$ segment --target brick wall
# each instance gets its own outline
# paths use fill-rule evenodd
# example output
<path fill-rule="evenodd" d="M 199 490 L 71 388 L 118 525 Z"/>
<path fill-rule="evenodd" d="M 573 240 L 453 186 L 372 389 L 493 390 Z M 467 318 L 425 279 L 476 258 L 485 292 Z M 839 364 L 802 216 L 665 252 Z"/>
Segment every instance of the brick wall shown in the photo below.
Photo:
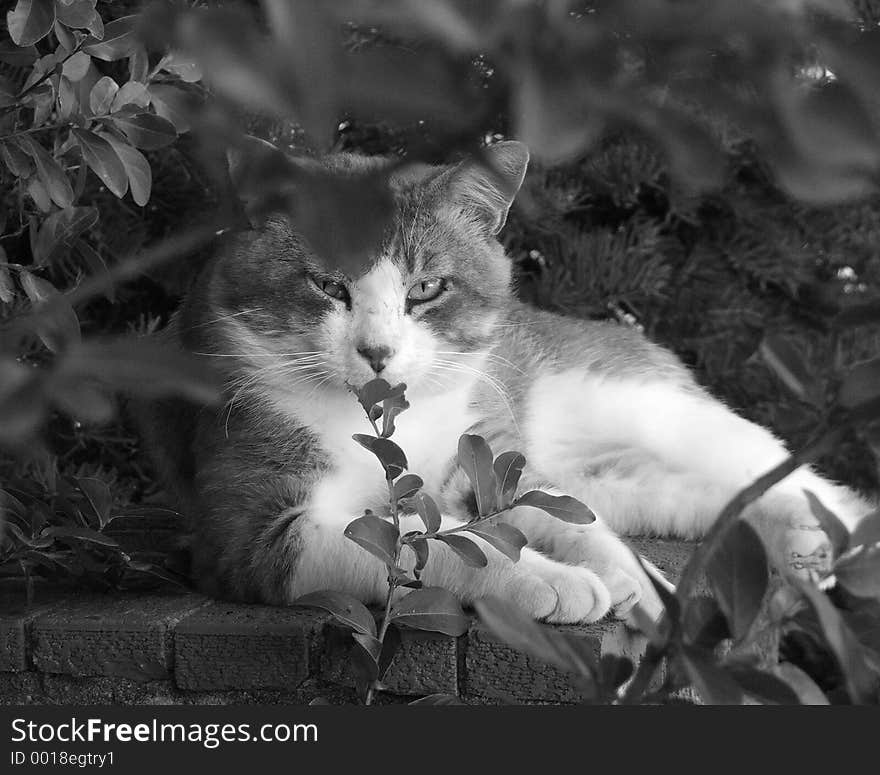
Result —
<path fill-rule="evenodd" d="M 130 704 L 305 703 L 319 696 L 338 702 L 354 700 L 348 632 L 326 615 L 302 609 L 226 603 L 194 594 L 78 593 L 38 588 L 32 606 L 26 607 L 20 585 L 0 590 L 0 704 Z M 383 702 L 405 701 L 434 692 L 455 693 L 470 703 L 573 703 L 580 699 L 568 675 L 501 644 L 474 620 L 468 634 L 458 638 L 418 631 L 404 631 L 402 646 L 386 676 Z M 644 643 L 629 634 L 619 622 L 608 620 L 588 626 L 564 628 L 597 653 L 615 652 L 637 658 Z M 646 540 L 637 542 L 639 549 L 674 580 L 693 547 L 676 541 Z"/>

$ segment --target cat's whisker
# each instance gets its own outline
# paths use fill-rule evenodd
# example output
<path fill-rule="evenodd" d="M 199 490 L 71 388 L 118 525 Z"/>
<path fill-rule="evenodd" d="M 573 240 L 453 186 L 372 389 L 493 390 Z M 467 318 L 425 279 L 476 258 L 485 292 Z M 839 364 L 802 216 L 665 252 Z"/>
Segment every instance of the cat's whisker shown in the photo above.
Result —
<path fill-rule="evenodd" d="M 193 351 L 193 354 L 202 356 L 213 357 L 223 357 L 244 359 L 258 357 L 291 358 L 300 356 L 307 357 L 326 355 L 325 351 L 308 351 L 285 353 L 266 352 L 264 353 L 215 353 L 209 352 Z"/>
<path fill-rule="evenodd" d="M 531 321 L 526 321 L 506 323 L 494 323 L 490 324 L 490 328 L 511 328 L 523 326 L 538 325 L 542 324 L 546 325 L 546 320 L 533 320 Z"/>
<path fill-rule="evenodd" d="M 434 358 L 433 365 L 439 368 L 471 375 L 482 381 L 494 390 L 504 404 L 510 416 L 512 424 L 519 435 L 520 431 L 510 398 L 503 386 L 496 380 L 485 372 L 460 363 Z"/>
<path fill-rule="evenodd" d="M 235 312 L 219 316 L 211 320 L 189 326 L 187 328 L 194 329 L 204 327 L 226 320 L 255 312 L 263 311 L 263 307 L 256 307 Z"/>
<path fill-rule="evenodd" d="M 473 352 L 443 351 L 437 350 L 436 353 L 440 355 L 448 355 L 472 357 L 482 357 L 510 367 L 522 374 L 527 373 L 511 361 L 503 357 L 492 352 L 479 351 Z"/>
<path fill-rule="evenodd" d="M 228 408 L 225 423 L 225 434 L 228 439 L 228 427 L 235 402 L 242 393 L 260 381 L 267 381 L 281 377 L 285 390 L 329 373 L 319 368 L 327 364 L 323 361 L 304 364 L 291 363 L 285 364 L 271 364 L 255 369 L 247 374 L 244 379 L 239 378 L 231 383 L 230 387 L 238 385 L 235 391 L 227 404 Z M 288 378 L 297 375 L 292 381 Z"/>

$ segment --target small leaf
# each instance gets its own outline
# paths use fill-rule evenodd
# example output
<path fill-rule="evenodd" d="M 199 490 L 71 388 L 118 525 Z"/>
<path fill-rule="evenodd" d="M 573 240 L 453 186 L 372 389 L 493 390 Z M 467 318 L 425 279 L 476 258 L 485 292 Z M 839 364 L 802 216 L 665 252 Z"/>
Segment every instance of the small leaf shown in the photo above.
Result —
<path fill-rule="evenodd" d="M 58 107 L 59 117 L 65 120 L 69 119 L 74 112 L 78 105 L 77 89 L 73 85 L 71 81 L 67 77 L 62 75 L 59 79 L 58 88 Z"/>
<path fill-rule="evenodd" d="M 11 143 L 0 143 L 0 157 L 13 175 L 20 178 L 26 178 L 30 176 L 34 169 L 34 165 L 29 156 L 21 151 L 19 147 Z"/>
<path fill-rule="evenodd" d="M 82 151 L 84 160 L 112 193 L 119 198 L 123 197 L 128 189 L 128 177 L 123 163 L 107 140 L 91 131 L 74 128 L 72 132 L 78 141 Z"/>
<path fill-rule="evenodd" d="M 509 451 L 501 454 L 495 460 L 493 466 L 498 486 L 498 506 L 504 509 L 513 502 L 518 484 L 526 461 L 523 455 L 514 451 Z"/>
<path fill-rule="evenodd" d="M 149 105 L 150 99 L 149 93 L 145 84 L 135 80 L 130 80 L 122 85 L 117 91 L 109 108 L 110 112 L 115 112 L 127 105 L 135 105 L 139 107 L 145 107 Z"/>
<path fill-rule="evenodd" d="M 744 699 L 743 692 L 731 675 L 713 661 L 710 654 L 692 646 L 683 646 L 681 653 L 681 661 L 698 694 L 705 704 L 714 705 L 742 705 Z"/>
<path fill-rule="evenodd" d="M 103 134 L 99 135 L 108 142 L 124 166 L 133 200 L 141 207 L 146 205 L 150 197 L 152 182 L 152 175 L 150 166 L 146 158 L 136 149 L 109 134 Z"/>
<path fill-rule="evenodd" d="M 460 437 L 458 447 L 458 462 L 467 475 L 473 490 L 479 515 L 484 516 L 493 513 L 496 509 L 496 502 L 497 484 L 493 464 L 493 457 L 491 449 L 484 439 L 477 435 L 465 434 Z"/>
<path fill-rule="evenodd" d="M 178 136 L 174 126 L 171 122 L 152 113 L 142 112 L 131 115 L 119 111 L 111 116 L 110 119 L 118 129 L 122 131 L 133 145 L 144 150 L 154 150 L 162 148 L 174 142 Z"/>
<path fill-rule="evenodd" d="M 850 547 L 854 547 L 862 545 L 871 545 L 880 542 L 880 511 L 875 511 L 861 519 L 854 529 L 850 541 Z"/>
<path fill-rule="evenodd" d="M 436 693 L 438 694 L 432 694 L 410 702 L 409 705 L 462 705 L 464 704 L 457 696 L 448 694 Z"/>
<path fill-rule="evenodd" d="M 363 434 L 354 434 L 352 438 L 375 455 L 379 460 L 385 470 L 387 478 L 393 479 L 400 475 L 408 466 L 405 454 L 402 449 L 390 440 Z"/>
<path fill-rule="evenodd" d="M 836 515 L 826 507 L 821 502 L 811 491 L 804 490 L 812 513 L 831 542 L 834 558 L 838 557 L 848 548 L 850 541 L 849 531 Z"/>
<path fill-rule="evenodd" d="M 29 180 L 27 186 L 27 192 L 41 212 L 46 213 L 50 212 L 52 208 L 52 201 L 45 186 L 38 178 L 34 177 Z"/>
<path fill-rule="evenodd" d="M 769 570 L 764 546 L 754 529 L 745 521 L 738 521 L 726 534 L 708 564 L 706 572 L 713 593 L 728 622 L 732 634 L 737 638 L 745 638 L 760 609 L 766 592 L 769 579 Z"/>
<path fill-rule="evenodd" d="M 40 307 L 51 298 L 56 306 L 52 314 L 41 313 L 36 323 L 36 332 L 48 349 L 57 353 L 78 343 L 81 337 L 79 321 L 75 312 L 70 305 L 61 301 L 61 294 L 49 281 L 22 270 L 18 276 L 25 293 L 34 305 L 36 311 L 40 311 Z"/>
<path fill-rule="evenodd" d="M 73 191 L 65 172 L 58 162 L 38 143 L 29 136 L 23 136 L 18 141 L 23 150 L 29 154 L 34 160 L 39 178 L 54 203 L 63 209 L 72 206 L 74 199 Z"/>
<path fill-rule="evenodd" d="M 395 483 L 393 488 L 394 496 L 397 500 L 408 498 L 414 496 L 424 484 L 422 478 L 414 474 L 406 474 L 398 479 Z"/>
<path fill-rule="evenodd" d="M 419 492 L 413 499 L 420 517 L 425 525 L 427 533 L 435 533 L 440 529 L 442 517 L 438 507 L 432 497 L 423 492 Z"/>
<path fill-rule="evenodd" d="M 479 568 L 486 567 L 488 561 L 484 553 L 476 543 L 466 537 L 455 534 L 446 536 L 440 534 L 434 538 L 446 544 L 469 566 Z"/>
<path fill-rule="evenodd" d="M 134 33 L 138 15 L 129 15 L 110 22 L 104 27 L 103 36 L 101 40 L 93 34 L 83 41 L 83 50 L 92 56 L 105 61 L 113 61 L 124 58 L 130 55 L 137 43 Z"/>
<path fill-rule="evenodd" d="M 787 337 L 772 335 L 765 336 L 759 347 L 760 354 L 770 368 L 792 393 L 802 400 L 816 403 L 818 391 L 812 376 L 802 353 Z"/>
<path fill-rule="evenodd" d="M 395 431 L 395 421 L 398 415 L 409 408 L 410 404 L 406 399 L 403 394 L 386 398 L 382 404 L 382 411 L 383 423 L 381 436 L 384 438 L 390 437 Z"/>
<path fill-rule="evenodd" d="M 416 629 L 439 632 L 455 637 L 462 635 L 468 630 L 469 620 L 462 611 L 459 601 L 447 590 L 434 587 L 425 587 L 409 593 L 396 603 L 391 610 L 391 620 L 397 624 Z"/>
<path fill-rule="evenodd" d="M 571 496 L 557 496 L 536 490 L 532 490 L 519 497 L 513 502 L 512 506 L 528 506 L 541 509 L 552 516 L 565 522 L 577 524 L 589 524 L 595 521 L 595 515 L 587 506 Z"/>
<path fill-rule="evenodd" d="M 92 61 L 91 57 L 82 50 L 74 54 L 63 63 L 62 68 L 63 75 L 71 81 L 75 83 L 81 81 L 89 71 Z"/>
<path fill-rule="evenodd" d="M 93 477 L 81 477 L 76 480 L 76 486 L 86 498 L 101 528 L 110 522 L 111 510 L 113 503 L 112 495 L 109 488 L 105 482 Z"/>
<path fill-rule="evenodd" d="M 402 644 L 402 640 L 399 629 L 394 625 L 390 625 L 386 630 L 378 660 L 378 672 L 377 679 L 383 680 L 392 662 L 394 657 Z"/>
<path fill-rule="evenodd" d="M 103 35 L 103 25 L 99 15 L 95 8 L 96 4 L 95 0 L 56 0 L 56 12 L 58 21 L 68 27 L 75 29 L 87 29 L 96 34 Z"/>
<path fill-rule="evenodd" d="M 165 56 L 160 64 L 161 69 L 176 75 L 185 82 L 190 83 L 194 83 L 200 81 L 202 77 L 202 72 L 198 63 L 193 60 L 186 57 L 180 52 L 176 51 Z"/>
<path fill-rule="evenodd" d="M 325 610 L 341 623 L 352 628 L 358 633 L 372 637 L 376 637 L 376 626 L 374 618 L 367 608 L 357 599 L 344 593 L 333 591 L 317 591 L 301 596 L 294 601 L 293 605 L 305 606 Z"/>
<path fill-rule="evenodd" d="M 416 557 L 416 563 L 414 567 L 414 572 L 417 576 L 425 567 L 429 558 L 429 544 L 427 540 L 421 539 L 411 541 L 407 544 L 414 553 Z"/>
<path fill-rule="evenodd" d="M 395 556 L 399 533 L 392 523 L 370 514 L 357 518 L 345 528 L 344 535 L 381 560 L 387 565 L 391 566 L 395 565 Z"/>
<path fill-rule="evenodd" d="M 469 527 L 468 531 L 482 538 L 493 547 L 507 556 L 514 562 L 519 562 L 522 548 L 527 545 L 527 538 L 521 531 L 509 524 L 495 520 L 488 520 Z"/>
<path fill-rule="evenodd" d="M 102 76 L 95 84 L 90 91 L 89 100 L 89 104 L 90 108 L 95 115 L 103 115 L 109 112 L 110 107 L 118 93 L 119 87 L 115 80 L 108 76 Z"/>
<path fill-rule="evenodd" d="M 405 389 L 405 385 L 401 384 L 393 388 L 386 380 L 378 378 L 365 383 L 356 393 L 357 399 L 367 414 L 374 405 L 379 404 L 387 398 L 396 395 L 402 395 Z"/>
<path fill-rule="evenodd" d="M 8 11 L 6 16 L 8 33 L 15 44 L 22 47 L 30 46 L 43 39 L 51 30 L 56 18 L 54 0 L 18 0 L 13 10 Z"/>
<path fill-rule="evenodd" d="M 374 636 L 356 631 L 352 636 L 354 640 L 358 643 L 376 664 L 378 669 L 378 662 L 381 654 L 382 644 Z"/>
<path fill-rule="evenodd" d="M 753 667 L 742 665 L 730 665 L 727 672 L 745 693 L 764 704 L 785 705 L 796 705 L 801 704 L 797 692 L 785 681 L 772 673 L 760 670 Z"/>
<path fill-rule="evenodd" d="M 866 546 L 840 559 L 834 566 L 834 573 L 839 583 L 856 597 L 867 597 L 880 598 L 880 547 L 875 546 L 871 547 Z"/>

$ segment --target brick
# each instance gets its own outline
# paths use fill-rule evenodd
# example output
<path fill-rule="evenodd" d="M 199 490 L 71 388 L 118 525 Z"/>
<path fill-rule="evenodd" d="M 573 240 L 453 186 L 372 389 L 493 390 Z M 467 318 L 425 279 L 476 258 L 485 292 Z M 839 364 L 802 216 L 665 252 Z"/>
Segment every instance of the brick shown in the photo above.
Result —
<path fill-rule="evenodd" d="M 183 619 L 175 628 L 175 681 L 179 688 L 196 691 L 210 691 L 240 689 L 293 689 L 309 677 L 312 651 L 320 648 L 321 632 L 327 619 L 325 615 L 293 608 L 227 603 L 216 601 Z"/>
<path fill-rule="evenodd" d="M 423 696 L 434 693 L 459 694 L 458 670 L 459 656 L 458 639 L 439 633 L 423 632 L 412 630 L 401 630 L 402 640 L 401 647 L 395 656 L 384 679 L 384 683 L 388 691 L 398 694 Z"/>
<path fill-rule="evenodd" d="M 463 692 L 469 700 L 497 700 L 516 703 L 575 703 L 584 699 L 584 695 L 576 685 L 576 676 L 516 650 L 499 640 L 476 620 L 471 626 L 465 651 Z M 597 657 L 601 654 L 603 638 L 616 629 L 619 622 L 604 621 L 584 626 L 561 626 L 554 628 L 581 640 L 583 648 Z"/>
<path fill-rule="evenodd" d="M 388 692 L 404 696 L 422 696 L 434 693 L 458 694 L 458 675 L 459 651 L 457 639 L 440 633 L 413 630 L 401 628 L 401 644 L 390 665 L 383 682 Z M 355 685 L 354 675 L 351 666 L 351 651 L 355 646 L 351 637 L 351 630 L 330 621 L 326 626 L 324 644 L 318 673 L 322 679 L 350 687 Z"/>
<path fill-rule="evenodd" d="M 0 589 L 0 672 L 17 672 L 27 670 L 30 665 L 29 642 L 29 632 L 31 623 L 39 614 L 44 613 L 61 604 L 68 594 L 63 591 L 49 589 L 42 585 L 35 583 L 32 604 L 28 606 L 24 585 L 20 583 L 4 583 Z"/>
<path fill-rule="evenodd" d="M 205 599 L 197 595 L 177 595 L 171 596 L 122 593 L 113 595 L 80 594 L 69 599 L 64 606 L 39 615 L 31 622 L 34 668 L 43 672 L 82 676 L 116 676 L 138 681 L 160 680 L 170 677 L 173 666 L 172 628 L 181 618 L 205 603 Z"/>

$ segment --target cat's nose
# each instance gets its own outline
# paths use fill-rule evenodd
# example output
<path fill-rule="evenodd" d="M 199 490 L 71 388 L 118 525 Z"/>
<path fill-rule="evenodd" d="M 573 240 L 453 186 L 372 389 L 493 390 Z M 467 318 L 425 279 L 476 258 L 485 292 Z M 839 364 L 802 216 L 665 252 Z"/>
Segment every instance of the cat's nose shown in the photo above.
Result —
<path fill-rule="evenodd" d="M 383 345 L 362 345 L 357 347 L 357 352 L 369 363 L 371 367 L 377 374 L 384 370 L 388 360 L 393 354 L 392 348 Z"/>

